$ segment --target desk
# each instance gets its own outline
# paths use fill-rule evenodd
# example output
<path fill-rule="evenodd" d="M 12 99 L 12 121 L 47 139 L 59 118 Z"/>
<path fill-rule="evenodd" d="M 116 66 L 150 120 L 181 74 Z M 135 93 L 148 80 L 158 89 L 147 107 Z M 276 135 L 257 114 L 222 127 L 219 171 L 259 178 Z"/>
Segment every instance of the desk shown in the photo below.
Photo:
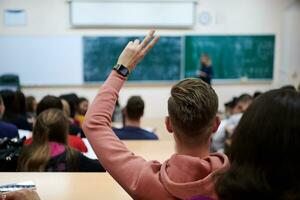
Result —
<path fill-rule="evenodd" d="M 99 199 L 118 200 L 126 200 L 131 199 L 127 193 L 114 181 L 108 173 L 0 173 L 0 185 L 5 184 L 21 182 L 30 180 L 34 181 L 37 187 L 37 190 L 42 200 L 95 200 Z M 147 160 L 157 160 L 162 162 L 169 158 L 175 151 L 173 141 L 124 141 L 128 148 L 134 153 L 143 157 Z M 91 147 L 86 139 L 84 140 L 88 146 L 91 151 Z"/>
<path fill-rule="evenodd" d="M 4 184 L 13 183 L 32 180 L 36 184 L 38 192 L 42 200 L 95 200 L 99 199 L 120 200 L 127 200 L 131 199 L 129 195 L 114 181 L 108 173 L 0 173 L 0 185 Z"/>
<path fill-rule="evenodd" d="M 134 140 L 136 141 L 128 140 L 123 140 L 123 141 L 128 148 L 130 150 L 137 155 L 141 156 L 147 160 L 157 160 L 161 162 L 163 162 L 169 158 L 171 157 L 171 155 L 175 153 L 175 147 L 174 141 L 167 140 L 161 141 L 141 140 Z M 87 147 L 88 151 L 85 155 L 90 158 L 95 159 L 96 159 L 96 156 L 91 146 L 86 138 L 82 139 Z"/>

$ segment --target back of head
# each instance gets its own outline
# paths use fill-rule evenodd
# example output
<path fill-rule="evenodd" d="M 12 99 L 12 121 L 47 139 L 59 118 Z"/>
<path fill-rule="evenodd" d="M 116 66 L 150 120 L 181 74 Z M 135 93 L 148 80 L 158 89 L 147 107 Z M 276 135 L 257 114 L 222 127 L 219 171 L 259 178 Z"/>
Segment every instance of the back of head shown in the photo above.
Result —
<path fill-rule="evenodd" d="M 47 109 L 39 114 L 36 121 L 33 132 L 33 137 L 32 144 L 24 148 L 21 155 L 19 159 L 18 168 L 19 171 L 44 171 L 47 165 L 47 164 L 51 157 L 50 152 L 49 142 L 54 142 L 62 144 L 66 146 L 67 145 L 68 121 L 67 117 L 64 114 L 62 110 L 56 109 Z"/>
<path fill-rule="evenodd" d="M 199 79 L 193 79 L 189 78 L 181 81 L 171 88 L 171 95 L 168 101 L 168 109 L 169 115 L 174 131 L 178 137 L 187 142 L 192 142 L 199 143 L 199 139 L 203 141 L 207 139 L 212 131 L 212 125 L 217 113 L 218 107 L 218 98 L 215 92 L 210 85 Z"/>
<path fill-rule="evenodd" d="M 16 114 L 25 116 L 26 114 L 26 99 L 24 93 L 21 91 L 16 91 L 15 94 L 14 109 Z"/>
<path fill-rule="evenodd" d="M 4 90 L 0 92 L 1 97 L 2 97 L 5 108 L 5 112 L 4 115 L 7 115 L 3 117 L 8 117 L 8 115 L 10 115 L 14 114 L 14 107 L 15 97 L 15 93 L 13 91 L 9 90 Z"/>
<path fill-rule="evenodd" d="M 139 96 L 131 96 L 128 100 L 125 109 L 126 109 L 126 113 L 127 117 L 131 120 L 140 120 L 144 113 L 144 103 L 143 99 Z"/>
<path fill-rule="evenodd" d="M 294 85 L 285 85 L 280 88 L 281 89 L 293 90 L 296 91 L 296 89 Z"/>
<path fill-rule="evenodd" d="M 56 108 L 61 110 L 63 109 L 63 105 L 60 99 L 61 98 L 55 97 L 57 96 L 48 95 L 46 96 L 38 103 L 36 112 L 37 116 L 42 112 L 48 109 L 52 108 Z"/>
<path fill-rule="evenodd" d="M 74 117 L 78 108 L 79 100 L 78 96 L 74 93 L 69 93 L 71 94 L 64 94 L 60 96 L 60 98 L 65 100 L 69 103 L 70 109 L 70 114 L 71 118 L 75 118 Z"/>
<path fill-rule="evenodd" d="M 231 169 L 223 176 L 219 180 L 217 187 L 217 191 L 221 199 L 225 200 L 246 199 L 281 199 L 300 199 L 300 186 L 299 182 L 300 172 L 300 160 L 299 156 L 300 148 L 300 94 L 294 90 L 279 89 L 267 92 L 255 99 L 243 116 L 234 134 L 231 150 Z"/>
<path fill-rule="evenodd" d="M 37 118 L 33 132 L 33 143 L 43 143 L 46 141 L 52 141 L 64 144 L 68 143 L 67 142 L 66 138 L 67 138 L 68 129 L 69 125 L 68 124 L 68 120 L 63 111 L 59 109 L 52 108 L 44 111 L 40 113 L 40 114 Z"/>
<path fill-rule="evenodd" d="M 26 99 L 26 112 L 28 112 L 35 113 L 36 111 L 36 101 L 35 97 L 31 96 L 27 96 Z"/>
<path fill-rule="evenodd" d="M 236 106 L 237 106 L 239 111 L 241 112 L 245 112 L 248 108 L 252 102 L 253 99 L 251 95 L 246 93 L 241 95 L 240 95 L 237 100 Z"/>

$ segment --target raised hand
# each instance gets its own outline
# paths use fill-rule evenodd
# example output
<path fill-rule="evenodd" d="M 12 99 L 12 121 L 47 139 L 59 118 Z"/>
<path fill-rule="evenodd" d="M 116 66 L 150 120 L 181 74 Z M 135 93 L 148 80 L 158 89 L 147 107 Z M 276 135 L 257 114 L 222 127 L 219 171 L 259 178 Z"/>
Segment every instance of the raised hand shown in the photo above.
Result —
<path fill-rule="evenodd" d="M 159 40 L 159 36 L 154 36 L 155 31 L 151 30 L 141 43 L 137 38 L 135 41 L 130 41 L 120 55 L 117 64 L 121 64 L 129 69 L 129 71 L 132 71 L 135 67 L 144 57 L 152 48 L 157 42 Z"/>

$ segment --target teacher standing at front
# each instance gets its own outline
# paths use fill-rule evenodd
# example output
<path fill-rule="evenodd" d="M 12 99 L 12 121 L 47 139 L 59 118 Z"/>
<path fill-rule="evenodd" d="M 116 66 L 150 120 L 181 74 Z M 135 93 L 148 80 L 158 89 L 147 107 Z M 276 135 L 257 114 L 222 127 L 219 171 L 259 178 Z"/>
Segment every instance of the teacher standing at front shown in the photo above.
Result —
<path fill-rule="evenodd" d="M 200 65 L 201 65 L 200 67 L 199 78 L 202 79 L 202 80 L 210 85 L 211 85 L 211 80 L 213 75 L 213 71 L 210 57 L 208 54 L 202 54 L 200 58 Z"/>

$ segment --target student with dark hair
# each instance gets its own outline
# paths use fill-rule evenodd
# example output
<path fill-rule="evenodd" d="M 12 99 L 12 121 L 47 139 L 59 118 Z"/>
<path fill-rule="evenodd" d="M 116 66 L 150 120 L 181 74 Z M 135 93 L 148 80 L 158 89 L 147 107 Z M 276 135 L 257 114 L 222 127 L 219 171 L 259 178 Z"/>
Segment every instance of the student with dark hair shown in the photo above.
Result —
<path fill-rule="evenodd" d="M 13 124 L 2 121 L 2 117 L 5 111 L 5 106 L 3 102 L 1 95 L 0 98 L 0 138 L 6 138 L 4 137 L 11 138 L 18 138 L 19 136 L 17 127 Z"/>
<path fill-rule="evenodd" d="M 69 113 L 70 125 L 70 134 L 75 135 L 80 135 L 80 137 L 85 137 L 85 134 L 84 134 L 82 129 L 81 128 L 80 120 L 77 120 L 76 117 L 76 113 L 78 112 L 79 100 L 78 96 L 74 93 L 69 93 L 71 94 L 65 94 L 60 96 L 60 99 L 64 100 L 69 104 L 69 108 L 70 114 Z"/>
<path fill-rule="evenodd" d="M 75 119 L 74 118 L 78 109 L 79 101 L 79 100 L 78 96 L 74 93 L 69 93 L 71 94 L 64 94 L 60 96 L 60 98 L 65 100 L 69 103 L 70 109 L 70 114 L 71 118 Z"/>
<path fill-rule="evenodd" d="M 82 127 L 82 124 L 84 120 L 84 117 L 87 111 L 89 105 L 89 101 L 85 98 L 84 97 L 80 97 L 78 103 L 79 101 L 77 111 L 75 115 L 75 118 L 74 119 L 79 122 L 80 127 Z"/>
<path fill-rule="evenodd" d="M 51 95 L 47 95 L 38 103 L 37 108 L 37 116 L 42 112 L 48 109 L 55 108 L 61 110 L 63 110 L 63 104 L 60 98 Z M 87 148 L 80 137 L 68 134 L 68 144 L 79 151 L 83 152 L 87 152 Z M 32 138 L 30 138 L 25 141 L 25 144 L 31 144 L 32 140 Z M 68 120 L 69 124 L 71 123 Z M 69 126 L 69 128 L 68 131 L 70 128 Z"/>
<path fill-rule="evenodd" d="M 147 161 L 141 157 L 129 151 L 122 141 L 115 135 L 111 127 L 111 120 L 115 105 L 119 93 L 127 78 L 128 73 L 133 71 L 137 64 L 155 44 L 158 40 L 158 37 L 154 37 L 154 31 L 151 31 L 141 43 L 137 40 L 129 42 L 121 54 L 116 65 L 96 96 L 87 113 L 83 127 L 88 139 L 98 158 L 105 168 L 111 175 L 128 193 L 134 199 L 152 200 L 155 199 L 187 199 L 194 196 L 200 195 L 215 198 L 216 194 L 214 188 L 214 176 L 224 170 L 229 166 L 228 159 L 224 154 L 209 154 L 211 136 L 217 129 L 220 121 L 217 116 L 218 102 L 218 98 L 214 90 L 207 84 L 198 78 L 192 79 L 186 79 L 173 86 L 171 90 L 171 95 L 168 101 L 168 108 L 169 116 L 165 119 L 167 130 L 173 135 L 176 146 L 176 153 L 163 163 L 156 161 Z"/>
<path fill-rule="evenodd" d="M 258 91 L 256 91 L 255 93 L 254 91 L 253 98 L 254 99 L 258 97 L 262 94 L 264 94 L 262 92 Z"/>
<path fill-rule="evenodd" d="M 26 116 L 25 107 L 25 97 L 23 93 L 19 91 L 18 92 L 14 92 L 9 90 L 4 90 L 0 92 L 0 94 L 2 97 L 5 107 L 5 111 L 3 116 L 3 120 L 7 122 L 11 123 L 17 126 L 18 129 L 27 130 L 31 131 L 32 127 L 27 120 Z"/>
<path fill-rule="evenodd" d="M 224 105 L 225 109 L 225 114 L 227 118 L 228 118 L 233 115 L 239 112 L 237 111 L 236 107 L 238 99 L 239 98 L 235 97 L 233 99 L 228 102 L 227 101 Z"/>
<path fill-rule="evenodd" d="M 144 113 L 144 103 L 143 99 L 139 96 L 133 96 L 128 99 L 126 107 L 124 109 L 125 123 L 124 127 L 119 129 L 115 128 L 113 129 L 116 134 L 120 139 L 125 140 L 157 140 L 158 138 L 156 134 L 154 133 L 141 128 L 141 119 Z"/>
<path fill-rule="evenodd" d="M 79 171 L 83 172 L 104 171 L 104 170 L 97 160 L 92 160 L 86 157 L 79 152 L 71 148 L 67 144 L 67 137 L 69 126 L 68 119 L 65 115 L 62 110 L 58 109 L 47 109 L 38 115 L 34 128 L 33 133 L 33 137 L 32 144 L 23 147 L 23 149 L 19 158 L 17 171 L 34 172 L 41 172 L 45 171 L 52 172 Z"/>
<path fill-rule="evenodd" d="M 261 199 L 284 200 L 296 200 L 300 199 L 300 184 L 299 180 L 300 174 L 300 159 L 299 155 L 300 149 L 300 93 L 293 90 L 279 89 L 267 92 L 255 99 L 249 108 L 244 114 L 239 124 L 234 133 L 231 150 L 231 167 L 228 171 L 221 175 L 217 183 L 217 191 L 218 195 L 221 200 L 246 200 Z"/>
<path fill-rule="evenodd" d="M 296 89 L 294 85 L 285 85 L 280 88 L 282 89 L 292 90 L 296 91 Z"/>
<path fill-rule="evenodd" d="M 35 98 L 36 97 L 31 96 L 27 96 L 26 99 L 26 115 L 27 119 L 29 122 L 29 123 L 33 124 L 35 120 L 36 114 L 37 102 Z"/>
<path fill-rule="evenodd" d="M 240 95 L 236 101 L 235 107 L 234 110 L 236 110 L 234 114 L 229 118 L 226 125 L 226 130 L 231 136 L 235 128 L 238 124 L 243 114 L 248 108 L 251 104 L 253 100 L 252 96 L 248 94 L 245 93 L 245 94 Z"/>

